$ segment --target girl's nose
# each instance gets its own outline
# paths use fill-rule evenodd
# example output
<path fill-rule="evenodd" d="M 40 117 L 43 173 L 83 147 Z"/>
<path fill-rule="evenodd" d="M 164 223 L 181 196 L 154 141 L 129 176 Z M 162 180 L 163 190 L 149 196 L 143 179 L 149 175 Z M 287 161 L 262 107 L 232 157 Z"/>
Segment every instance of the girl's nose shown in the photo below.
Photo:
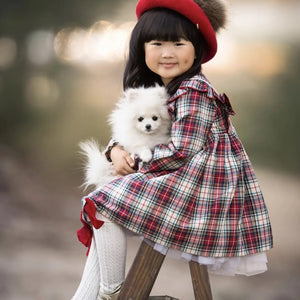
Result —
<path fill-rule="evenodd" d="M 162 53 L 162 57 L 166 58 L 169 57 L 173 57 L 174 55 L 173 47 L 171 46 L 165 46 L 163 49 Z"/>

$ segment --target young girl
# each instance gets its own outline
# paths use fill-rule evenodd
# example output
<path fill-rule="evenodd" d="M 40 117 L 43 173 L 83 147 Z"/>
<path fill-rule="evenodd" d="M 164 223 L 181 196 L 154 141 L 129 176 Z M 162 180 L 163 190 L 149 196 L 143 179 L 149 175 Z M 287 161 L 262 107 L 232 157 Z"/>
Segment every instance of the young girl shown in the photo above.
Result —
<path fill-rule="evenodd" d="M 83 227 L 78 233 L 79 239 L 90 249 L 81 283 L 73 299 L 116 299 L 124 278 L 126 247 L 125 229 L 142 236 L 150 242 L 156 250 L 162 253 L 175 252 L 187 260 L 193 260 L 208 266 L 210 272 L 229 275 L 239 274 L 252 275 L 266 271 L 266 251 L 272 247 L 272 234 L 267 210 L 258 184 L 248 157 L 229 119 L 233 111 L 229 101 L 225 94 L 220 96 L 201 72 L 201 65 L 214 57 L 217 47 L 215 32 L 225 24 L 225 9 L 220 0 L 209 1 L 177 0 L 139 0 L 136 10 L 139 21 L 132 32 L 129 57 L 124 75 L 124 88 L 144 86 L 149 87 L 158 83 L 166 87 L 170 96 L 168 102 L 169 112 L 172 119 L 171 142 L 167 145 L 159 145 L 155 147 L 152 161 L 148 164 L 140 165 L 139 170 L 134 170 L 134 162 L 116 141 L 111 142 L 107 151 L 107 157 L 113 164 L 117 173 L 123 176 L 85 198 L 82 214 Z"/>

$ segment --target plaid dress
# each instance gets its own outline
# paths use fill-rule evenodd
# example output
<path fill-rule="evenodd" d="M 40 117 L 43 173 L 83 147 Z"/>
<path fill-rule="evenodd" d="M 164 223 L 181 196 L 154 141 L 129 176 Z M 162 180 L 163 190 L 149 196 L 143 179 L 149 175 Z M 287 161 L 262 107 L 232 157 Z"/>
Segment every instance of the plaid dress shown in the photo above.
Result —
<path fill-rule="evenodd" d="M 234 113 L 225 94 L 219 95 L 203 75 L 199 74 L 188 80 L 183 81 L 179 89 L 168 101 L 169 113 L 172 119 L 171 142 L 167 145 L 159 145 L 155 147 L 152 162 L 142 165 L 138 172 L 118 179 L 85 197 L 83 210 L 97 229 L 103 224 L 95 218 L 95 210 L 131 231 L 141 235 L 155 243 L 194 255 L 212 257 L 226 257 L 243 256 L 266 251 L 272 247 L 272 233 L 268 214 L 262 194 L 249 159 L 229 119 L 229 115 Z M 78 233 L 79 239 L 88 247 L 91 231 L 82 219 L 84 226 Z"/>

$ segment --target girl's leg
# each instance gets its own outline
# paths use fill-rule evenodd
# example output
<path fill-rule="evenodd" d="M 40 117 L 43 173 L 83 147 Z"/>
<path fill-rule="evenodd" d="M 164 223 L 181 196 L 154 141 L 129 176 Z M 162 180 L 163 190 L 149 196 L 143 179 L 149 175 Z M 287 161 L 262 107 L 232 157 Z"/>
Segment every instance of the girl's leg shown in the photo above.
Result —
<path fill-rule="evenodd" d="M 119 289 L 123 282 L 125 277 L 125 272 L 126 252 L 127 248 L 126 237 L 125 233 L 122 227 L 98 214 L 97 213 L 97 218 L 104 221 L 104 223 L 101 228 L 97 229 L 93 228 L 94 235 L 100 270 L 100 295 L 109 295 L 115 293 Z"/>
<path fill-rule="evenodd" d="M 96 300 L 99 292 L 99 288 L 100 276 L 98 256 L 95 243 L 94 237 L 93 237 L 89 253 L 86 262 L 81 281 L 77 290 L 75 294 L 71 300 L 80 300 L 87 299 Z"/>

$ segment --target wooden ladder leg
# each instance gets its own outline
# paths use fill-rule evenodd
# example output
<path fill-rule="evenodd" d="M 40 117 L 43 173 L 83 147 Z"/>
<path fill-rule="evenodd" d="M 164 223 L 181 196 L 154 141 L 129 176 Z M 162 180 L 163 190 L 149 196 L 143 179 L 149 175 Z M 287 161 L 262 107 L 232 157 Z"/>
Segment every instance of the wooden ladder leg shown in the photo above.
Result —
<path fill-rule="evenodd" d="M 143 241 L 134 260 L 134 261 L 122 287 L 118 299 L 121 300 L 135 300 L 148 299 L 149 296 L 162 264 L 166 256 L 154 250 L 152 246 Z"/>
<path fill-rule="evenodd" d="M 212 295 L 209 278 L 207 270 L 207 267 L 204 265 L 200 265 L 199 263 L 191 261 L 192 262 L 189 262 L 190 271 L 193 285 L 195 300 L 213 300 Z"/>

